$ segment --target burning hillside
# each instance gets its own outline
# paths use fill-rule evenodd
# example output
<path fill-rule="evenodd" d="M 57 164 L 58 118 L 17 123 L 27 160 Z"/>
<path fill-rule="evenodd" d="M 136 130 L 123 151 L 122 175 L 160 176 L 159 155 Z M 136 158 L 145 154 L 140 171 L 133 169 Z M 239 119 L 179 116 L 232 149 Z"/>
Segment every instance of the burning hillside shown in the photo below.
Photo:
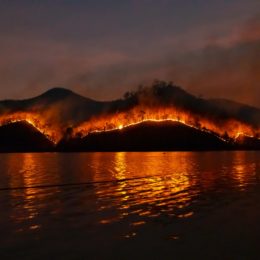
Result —
<path fill-rule="evenodd" d="M 0 152 L 19 152 L 48 151 L 52 151 L 54 148 L 54 144 L 43 134 L 39 131 L 31 124 L 26 121 L 17 121 L 0 127 Z"/>
<path fill-rule="evenodd" d="M 123 99 L 107 102 L 100 102 L 85 98 L 65 89 L 54 89 L 49 91 L 38 97 L 26 100 L 18 101 L 4 101 L 0 102 L 0 126 L 4 126 L 17 122 L 26 121 L 49 139 L 52 143 L 57 144 L 61 140 L 65 140 L 78 138 L 82 139 L 92 133 L 104 133 L 122 129 L 148 122 L 161 123 L 163 126 L 165 122 L 179 123 L 189 128 L 200 131 L 206 134 L 211 134 L 226 142 L 236 142 L 242 136 L 247 136 L 253 139 L 257 139 L 260 133 L 260 111 L 259 109 L 229 101 L 215 100 L 208 100 L 193 96 L 180 88 L 168 83 L 157 81 L 150 87 L 141 87 L 135 92 L 126 93 Z M 222 106 L 219 104 L 226 104 Z"/>
<path fill-rule="evenodd" d="M 130 125 L 125 127 L 101 132 L 92 132 L 83 138 L 77 137 L 61 141 L 58 145 L 58 149 L 68 151 L 157 151 L 180 150 L 178 151 L 187 150 L 224 150 L 230 149 L 234 146 L 221 138 L 207 131 L 199 130 L 194 127 L 189 126 L 180 122 L 169 120 L 158 121 L 150 120 Z"/>
<path fill-rule="evenodd" d="M 27 112 L 14 112 L 16 113 L 7 114 L 0 117 L 0 126 L 6 126 L 21 122 L 26 122 L 30 125 L 36 129 L 52 142 L 56 143 L 61 136 L 59 130 L 53 125 L 48 124 L 48 122 L 41 115 L 37 113 Z"/>
<path fill-rule="evenodd" d="M 115 114 L 102 116 L 93 118 L 75 128 L 73 131 L 75 136 L 85 136 L 92 132 L 98 132 L 109 131 L 117 129 L 121 129 L 126 127 L 148 121 L 161 122 L 167 121 L 178 122 L 205 132 L 211 132 L 216 134 L 220 137 L 229 139 L 230 138 L 234 139 L 240 134 L 252 136 L 256 136 L 259 131 L 252 127 L 236 120 L 231 119 L 227 119 L 220 122 L 216 120 L 211 120 L 206 117 L 179 110 L 173 107 L 160 107 L 158 108 L 138 106 L 133 109 L 123 112 L 119 112 Z"/>

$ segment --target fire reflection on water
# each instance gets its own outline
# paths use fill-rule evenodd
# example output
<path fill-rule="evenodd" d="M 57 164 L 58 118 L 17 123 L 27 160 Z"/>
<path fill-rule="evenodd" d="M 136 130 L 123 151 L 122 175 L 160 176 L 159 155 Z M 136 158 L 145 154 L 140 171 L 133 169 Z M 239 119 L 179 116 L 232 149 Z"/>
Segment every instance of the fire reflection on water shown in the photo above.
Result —
<path fill-rule="evenodd" d="M 249 189 L 251 184 L 258 183 L 257 170 L 260 166 L 259 154 L 247 152 L 214 152 L 204 153 L 182 152 L 165 153 L 161 152 L 145 153 L 136 153 L 120 152 L 118 153 L 49 154 L 10 154 L 0 158 L 0 163 L 5 166 L 4 172 L 8 173 L 7 183 L 11 189 L 6 194 L 11 202 L 10 217 L 14 224 L 16 231 L 24 232 L 34 230 L 38 232 L 47 226 L 73 222 L 78 225 L 105 225 L 125 223 L 129 228 L 129 232 L 125 232 L 125 237 L 129 238 L 138 235 L 137 229 L 159 220 L 167 219 L 172 221 L 180 219 L 189 220 L 196 215 L 198 209 L 205 208 L 207 204 L 211 209 L 213 204 L 226 199 L 225 194 L 222 199 L 215 200 L 213 196 L 233 191 L 238 192 L 244 192 Z M 57 187 L 47 188 L 24 189 L 18 190 L 11 188 L 36 186 L 44 184 L 57 184 Z M 82 183 L 81 186 L 63 187 L 58 184 L 69 183 Z M 60 221 L 53 222 L 51 216 Z M 0 178 L 3 181 L 4 174 Z"/>
<path fill-rule="evenodd" d="M 237 187 L 242 190 L 245 190 L 246 188 L 250 183 L 252 179 L 253 178 L 249 178 L 248 174 L 245 174 L 245 172 L 250 172 L 252 177 L 253 176 L 256 174 L 256 164 L 255 162 L 249 163 L 251 164 L 246 163 L 247 159 L 247 155 L 246 152 L 239 152 L 241 153 L 236 153 L 234 157 L 234 163 L 232 171 L 233 171 L 233 175 L 232 173 L 234 179 L 237 183 Z"/>
<path fill-rule="evenodd" d="M 42 198 L 43 193 L 37 189 L 24 189 L 22 190 L 11 190 L 12 196 L 16 197 L 19 196 L 19 205 L 13 213 L 12 217 L 17 223 L 22 222 L 27 222 L 27 227 L 23 227 L 33 230 L 34 229 L 38 229 L 42 226 L 36 222 L 35 219 L 39 213 L 39 207 L 37 204 Z M 37 172 L 36 168 L 39 167 L 39 160 L 35 160 L 35 155 L 28 153 L 24 153 L 26 154 L 22 154 L 22 157 L 20 161 L 13 162 L 20 168 L 17 173 L 22 180 L 22 187 L 31 187 L 36 183 L 40 181 L 41 176 L 37 176 Z M 10 186 L 13 187 L 21 187 L 21 182 L 17 183 L 17 176 L 12 176 Z M 17 231 L 24 231 L 22 229 Z"/>
<path fill-rule="evenodd" d="M 175 216 L 180 218 L 193 216 L 193 211 L 189 209 L 189 205 L 196 192 L 190 190 L 196 183 L 189 176 L 189 164 L 184 160 L 169 160 L 169 158 L 162 156 L 162 153 L 153 153 L 153 157 L 150 158 L 149 162 L 140 160 L 134 164 L 130 161 L 139 154 L 130 154 L 121 152 L 114 154 L 114 177 L 118 181 L 116 185 L 110 186 L 103 189 L 98 195 L 100 202 L 105 201 L 108 197 L 112 199 L 112 207 L 116 207 L 119 211 L 116 219 L 114 215 L 111 219 L 102 219 L 101 223 L 107 223 L 128 217 L 139 218 L 142 219 L 132 223 L 134 226 L 146 224 L 147 218 L 154 218 L 163 215 Z M 131 178 L 131 172 L 137 171 L 139 176 L 147 176 L 144 178 Z M 179 170 L 169 175 L 168 171 L 164 172 L 165 167 L 173 168 Z"/>
<path fill-rule="evenodd" d="M 46 201 L 53 195 L 40 188 L 29 188 L 39 185 L 44 182 L 45 176 L 41 174 L 41 169 L 44 165 L 45 162 L 39 154 L 28 153 L 24 153 L 14 156 L 9 156 L 8 162 L 10 174 L 10 180 L 9 184 L 10 188 L 10 194 L 13 199 L 13 204 L 12 208 L 13 210 L 10 216 L 16 226 L 21 227 L 15 231 L 22 232 L 28 230 L 35 230 L 41 228 L 41 222 L 39 218 L 41 214 L 45 211 L 46 205 Z M 52 189 L 51 192 L 55 194 L 55 189 Z"/>

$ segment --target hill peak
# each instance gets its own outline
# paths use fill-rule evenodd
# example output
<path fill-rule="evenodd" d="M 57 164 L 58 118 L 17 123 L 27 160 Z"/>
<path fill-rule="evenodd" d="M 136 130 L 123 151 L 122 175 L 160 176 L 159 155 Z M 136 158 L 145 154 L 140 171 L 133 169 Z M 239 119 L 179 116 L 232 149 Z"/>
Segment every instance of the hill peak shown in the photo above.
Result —
<path fill-rule="evenodd" d="M 56 87 L 52 88 L 43 93 L 41 96 L 53 96 L 58 97 L 72 95 L 77 95 L 74 92 L 69 89 L 64 88 L 60 87 Z"/>

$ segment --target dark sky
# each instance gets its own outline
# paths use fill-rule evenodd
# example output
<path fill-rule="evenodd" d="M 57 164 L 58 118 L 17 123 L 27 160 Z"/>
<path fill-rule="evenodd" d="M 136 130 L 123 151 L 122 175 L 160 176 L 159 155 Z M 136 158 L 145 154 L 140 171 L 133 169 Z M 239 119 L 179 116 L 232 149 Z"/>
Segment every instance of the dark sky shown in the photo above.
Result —
<path fill-rule="evenodd" d="M 222 97 L 252 104 L 260 107 L 260 0 L 134 0 L 130 1 L 118 0 L 0 0 L 0 99 L 32 97 L 54 86 L 63 86 L 74 90 L 86 96 L 101 100 L 106 100 L 120 97 L 127 90 L 134 89 L 140 84 L 147 84 L 155 79 L 170 80 L 195 94 L 201 94 L 207 97 Z"/>

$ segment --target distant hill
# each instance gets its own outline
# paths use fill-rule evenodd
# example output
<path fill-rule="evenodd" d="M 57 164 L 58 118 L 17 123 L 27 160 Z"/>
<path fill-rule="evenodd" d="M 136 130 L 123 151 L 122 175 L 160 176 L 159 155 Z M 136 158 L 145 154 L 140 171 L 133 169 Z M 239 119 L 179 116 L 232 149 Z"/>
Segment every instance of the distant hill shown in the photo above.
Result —
<path fill-rule="evenodd" d="M 20 121 L 22 122 L 17 122 L 1 126 L 0 129 L 0 152 L 33 152 L 52 151 L 54 148 L 54 144 L 35 128 L 27 122 Z"/>

